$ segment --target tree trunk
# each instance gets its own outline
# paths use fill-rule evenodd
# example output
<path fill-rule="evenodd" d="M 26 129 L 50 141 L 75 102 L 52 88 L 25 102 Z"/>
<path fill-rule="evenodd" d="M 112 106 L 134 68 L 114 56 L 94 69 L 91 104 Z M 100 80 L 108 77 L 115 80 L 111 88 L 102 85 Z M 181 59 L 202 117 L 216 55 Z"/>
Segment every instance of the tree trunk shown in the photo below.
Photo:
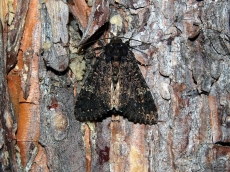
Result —
<path fill-rule="evenodd" d="M 0 12 L 2 25 L 0 29 L 0 83 L 1 93 L 0 154 L 1 164 L 0 171 L 51 171 L 60 172 L 77 171 L 81 172 L 112 171 L 116 172 L 159 171 L 230 171 L 230 137 L 229 133 L 230 113 L 230 46 L 229 41 L 230 22 L 229 1 L 210 1 L 156 1 L 142 0 L 134 1 L 122 0 L 118 1 L 98 0 L 93 1 L 73 0 L 67 2 L 59 0 L 52 1 L 24 0 L 13 1 L 2 0 Z M 111 37 L 120 36 L 124 41 L 130 40 L 131 50 L 139 61 L 150 64 L 150 66 L 139 66 L 152 94 L 158 111 L 158 122 L 154 125 L 149 125 L 134 123 L 121 116 L 105 117 L 102 121 L 82 122 L 76 120 L 74 114 L 74 107 L 81 87 L 86 79 L 89 68 L 89 63 L 86 57 L 101 58 L 94 56 L 93 50 L 103 42 L 107 44 Z M 86 53 L 80 51 L 82 46 Z M 93 45 L 97 40 L 99 45 Z"/>

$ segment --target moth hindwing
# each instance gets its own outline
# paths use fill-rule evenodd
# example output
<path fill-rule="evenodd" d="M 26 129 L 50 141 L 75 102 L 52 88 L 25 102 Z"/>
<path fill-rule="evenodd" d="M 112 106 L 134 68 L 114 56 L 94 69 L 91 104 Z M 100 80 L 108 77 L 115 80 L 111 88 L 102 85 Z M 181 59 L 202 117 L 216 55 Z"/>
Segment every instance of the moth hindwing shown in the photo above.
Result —
<path fill-rule="evenodd" d="M 106 46 L 102 48 L 103 51 L 98 59 L 97 57 L 91 69 L 85 82 L 77 98 L 75 109 L 75 115 L 77 120 L 84 121 L 90 121 L 97 120 L 104 117 L 107 113 L 117 114 L 121 115 L 134 123 L 155 124 L 157 123 L 158 119 L 157 109 L 150 91 L 140 70 L 138 65 L 139 63 L 134 56 L 127 43 L 123 43 L 120 38 L 114 37 Z"/>

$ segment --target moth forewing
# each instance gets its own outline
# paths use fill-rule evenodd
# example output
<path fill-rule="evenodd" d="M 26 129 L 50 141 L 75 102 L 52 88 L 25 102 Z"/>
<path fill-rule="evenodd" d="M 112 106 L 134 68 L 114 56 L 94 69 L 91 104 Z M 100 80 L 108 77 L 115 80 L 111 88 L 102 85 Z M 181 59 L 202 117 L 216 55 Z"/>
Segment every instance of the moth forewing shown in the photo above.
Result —
<path fill-rule="evenodd" d="M 112 112 L 114 114 L 119 114 L 123 116 L 129 120 L 136 123 L 153 124 L 157 123 L 157 109 L 150 91 L 142 74 L 139 68 L 138 64 L 141 64 L 135 57 L 128 45 L 119 38 L 115 37 L 110 40 L 110 42 L 103 48 L 103 52 L 100 57 L 101 58 L 97 58 L 95 63 L 89 73 L 88 77 L 84 83 L 87 84 L 94 88 L 95 92 L 90 92 L 83 87 L 79 95 L 75 108 L 75 112 L 76 118 L 83 121 L 90 120 L 94 120 L 100 118 L 100 115 L 105 115 Z M 85 107 L 80 107 L 83 103 Z"/>

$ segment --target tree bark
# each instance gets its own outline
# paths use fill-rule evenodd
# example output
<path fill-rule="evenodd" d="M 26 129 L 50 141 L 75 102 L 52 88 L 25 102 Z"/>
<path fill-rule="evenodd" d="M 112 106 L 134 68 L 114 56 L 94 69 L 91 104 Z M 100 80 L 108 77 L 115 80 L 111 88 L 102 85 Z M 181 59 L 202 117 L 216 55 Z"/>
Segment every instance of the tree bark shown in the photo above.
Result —
<path fill-rule="evenodd" d="M 0 14 L 2 26 L 0 30 L 0 90 L 1 94 L 0 153 L 1 166 L 0 171 L 75 171 L 84 172 L 109 171 L 113 172 L 156 171 L 230 171 L 230 137 L 229 133 L 230 111 L 230 33 L 230 5 L 228 1 L 176 1 L 122 0 L 118 1 L 100 0 L 91 1 L 73 0 L 67 2 L 59 0 L 51 0 L 41 1 L 37 0 L 15 1 L 5 0 L 0 3 Z M 136 124 L 120 116 L 105 117 L 102 121 L 88 122 L 78 122 L 74 116 L 74 108 L 78 93 L 87 76 L 88 64 L 86 57 L 93 54 L 79 53 L 82 47 L 88 51 L 98 39 L 98 44 L 108 43 L 110 37 L 119 36 L 125 41 L 129 40 L 136 58 L 141 62 L 152 64 L 148 67 L 140 66 L 140 70 L 145 78 L 156 104 L 158 112 L 158 124 L 152 125 Z M 106 38 L 101 42 L 100 35 Z"/>

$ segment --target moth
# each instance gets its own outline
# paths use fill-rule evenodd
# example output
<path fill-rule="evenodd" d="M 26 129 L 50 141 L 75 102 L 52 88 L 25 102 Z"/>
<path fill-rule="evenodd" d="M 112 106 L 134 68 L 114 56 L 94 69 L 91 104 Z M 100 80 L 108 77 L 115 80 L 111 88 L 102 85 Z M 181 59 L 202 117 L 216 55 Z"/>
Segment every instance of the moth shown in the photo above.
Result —
<path fill-rule="evenodd" d="M 115 36 L 107 45 L 102 48 L 102 52 L 100 56 L 93 65 L 85 82 L 77 98 L 77 101 L 75 107 L 75 116 L 78 121 L 94 121 L 102 118 L 109 114 L 118 114 L 135 123 L 146 124 L 157 124 L 158 118 L 157 109 L 149 88 L 139 68 L 138 64 L 143 65 L 136 59 L 127 42 L 123 43 L 121 39 Z"/>

